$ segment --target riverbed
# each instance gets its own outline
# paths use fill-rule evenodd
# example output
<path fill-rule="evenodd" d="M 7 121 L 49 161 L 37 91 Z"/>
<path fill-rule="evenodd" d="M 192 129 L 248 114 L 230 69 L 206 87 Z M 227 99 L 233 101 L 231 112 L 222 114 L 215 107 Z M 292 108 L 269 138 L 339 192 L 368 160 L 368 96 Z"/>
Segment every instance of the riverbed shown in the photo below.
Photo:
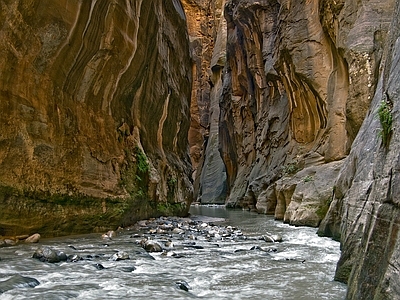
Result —
<path fill-rule="evenodd" d="M 117 236 L 107 240 L 102 239 L 100 234 L 94 234 L 41 240 L 39 244 L 24 244 L 0 249 L 0 281 L 8 279 L 15 273 L 37 279 L 41 284 L 33 288 L 15 288 L 0 295 L 0 299 L 286 299 L 306 300 L 337 299 L 345 299 L 346 285 L 333 281 L 336 264 L 340 255 L 339 243 L 327 238 L 318 237 L 315 228 L 289 226 L 273 219 L 272 217 L 240 210 L 227 210 L 223 207 L 192 206 L 191 211 L 192 219 L 213 225 L 217 228 L 234 228 L 238 233 L 236 238 L 220 237 L 216 240 L 199 237 L 189 241 L 193 247 L 184 247 L 189 242 L 184 234 L 167 236 L 177 247 L 163 253 L 146 253 L 137 242 L 143 237 L 143 232 L 135 229 L 121 231 Z M 73 262 L 47 263 L 31 258 L 36 248 L 47 246 L 70 255 L 76 255 L 83 259 Z M 265 234 L 282 235 L 282 243 L 269 243 L 259 238 Z M 113 254 L 122 252 L 129 254 L 130 259 L 114 261 Z"/>

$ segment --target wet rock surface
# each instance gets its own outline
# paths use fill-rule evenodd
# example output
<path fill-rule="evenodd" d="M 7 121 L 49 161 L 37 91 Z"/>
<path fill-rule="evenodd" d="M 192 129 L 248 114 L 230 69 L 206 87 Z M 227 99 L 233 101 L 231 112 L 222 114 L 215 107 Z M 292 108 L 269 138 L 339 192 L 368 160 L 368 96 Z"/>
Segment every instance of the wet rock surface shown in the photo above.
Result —
<path fill-rule="evenodd" d="M 36 278 L 42 284 L 34 289 L 22 290 L 18 295 L 28 296 L 32 299 L 55 298 L 60 299 L 74 298 L 95 299 L 107 298 L 111 299 L 135 297 L 152 299 L 196 297 L 226 299 L 232 299 L 232 292 L 239 298 L 268 298 L 278 291 L 285 294 L 289 300 L 292 295 L 298 295 L 298 285 L 317 285 L 324 292 L 331 289 L 326 286 L 343 289 L 332 281 L 336 254 L 327 256 L 325 252 L 334 242 L 320 238 L 315 233 L 315 229 L 294 227 L 289 229 L 289 225 L 278 222 L 267 216 L 239 210 L 225 212 L 245 217 L 242 224 L 232 223 L 226 215 L 220 214 L 222 218 L 193 216 L 189 218 L 163 217 L 141 221 L 130 227 L 116 230 L 112 237 L 104 239 L 101 233 L 53 239 L 41 239 L 39 244 L 21 243 L 13 247 L 1 248 L 0 276 L 7 278 L 18 273 L 24 276 Z M 309 274 L 296 277 L 303 283 L 283 290 L 277 282 L 278 277 L 293 283 L 289 270 Z M 150 252 L 143 247 L 147 244 L 158 245 L 158 252 Z M 282 242 L 265 241 L 266 236 L 277 238 L 280 234 Z M 16 296 L 20 289 L 6 291 L 6 296 Z M 330 274 L 325 277 L 317 276 L 326 270 L 330 264 Z M 322 240 L 327 244 L 314 243 L 314 239 Z M 272 285 L 265 290 L 266 279 Z M 34 252 L 42 260 L 32 258 Z M 63 258 L 59 258 L 59 253 L 64 253 Z M 337 246 L 333 253 L 339 253 Z M 328 299 L 342 299 L 334 296 Z"/>
<path fill-rule="evenodd" d="M 86 249 L 77 248 L 73 245 L 69 245 L 65 252 L 56 249 L 56 247 L 43 246 L 35 250 L 32 257 L 46 263 L 58 263 L 62 262 L 75 263 L 82 261 L 96 262 L 93 266 L 98 270 L 108 269 L 103 265 L 108 261 L 116 262 L 128 260 L 134 261 L 139 257 L 154 260 L 154 255 L 167 258 L 182 258 L 195 252 L 207 249 L 217 249 L 223 251 L 224 243 L 239 243 L 243 241 L 253 241 L 254 245 L 247 248 L 238 247 L 233 253 L 252 251 L 258 251 L 262 253 L 273 253 L 278 251 L 276 247 L 272 247 L 267 244 L 283 242 L 282 235 L 268 233 L 258 236 L 247 236 L 239 228 L 223 225 L 224 219 L 203 217 L 196 218 L 161 217 L 142 221 L 129 228 L 121 229 L 118 233 L 114 231 L 103 234 L 100 238 L 108 242 L 102 244 L 104 249 L 110 248 L 115 243 L 123 239 L 132 246 L 130 251 L 114 249 L 112 254 L 96 253 L 91 253 Z M 136 268 L 132 266 L 121 268 L 125 272 L 133 272 Z M 128 234 L 133 230 L 135 234 Z M 185 290 L 184 283 L 181 288 Z"/>
<path fill-rule="evenodd" d="M 43 262 L 55 263 L 68 260 L 67 259 L 67 255 L 63 252 L 61 251 L 57 251 L 49 247 L 44 247 L 37 249 L 34 253 L 32 257 L 39 260 Z"/>
<path fill-rule="evenodd" d="M 14 275 L 9 278 L 5 280 L 0 281 L 0 294 L 1 294 L 9 290 L 19 288 L 28 288 L 28 287 L 32 288 L 39 285 L 40 283 L 39 281 L 34 278 L 22 276 L 17 274 L 18 275 Z"/>

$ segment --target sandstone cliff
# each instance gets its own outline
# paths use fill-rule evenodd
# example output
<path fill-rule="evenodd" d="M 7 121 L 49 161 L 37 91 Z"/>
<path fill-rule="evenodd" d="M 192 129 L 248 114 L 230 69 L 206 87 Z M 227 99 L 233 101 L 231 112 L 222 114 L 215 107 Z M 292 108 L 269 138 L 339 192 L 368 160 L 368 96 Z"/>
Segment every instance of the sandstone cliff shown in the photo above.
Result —
<path fill-rule="evenodd" d="M 393 1 L 387 1 L 385 5 L 372 1 L 362 5 L 353 1 L 269 1 L 233 0 L 226 3 L 224 15 L 227 21 L 227 45 L 226 63 L 222 81 L 223 91 L 220 101 L 219 140 L 221 153 L 226 169 L 228 195 L 226 202 L 228 206 L 248 207 L 263 213 L 274 214 L 277 219 L 282 219 L 292 224 L 318 226 L 325 214 L 331 201 L 335 180 L 366 115 L 377 85 L 379 69 L 393 8 Z"/>
<path fill-rule="evenodd" d="M 349 283 L 347 299 L 397 299 L 400 294 L 400 283 L 398 278 L 399 266 L 399 224 L 400 220 L 399 209 L 399 172 L 400 142 L 398 129 L 400 125 L 399 115 L 400 91 L 399 79 L 400 69 L 400 18 L 400 1 L 387 1 L 386 5 L 395 5 L 390 12 L 392 21 L 387 38 L 380 41 L 385 46 L 381 65 L 377 74 L 378 82 L 370 109 L 356 138 L 349 156 L 346 160 L 338 178 L 331 207 L 319 230 L 320 234 L 333 236 L 341 240 L 342 246 L 342 253 L 336 273 L 336 279 Z"/>
<path fill-rule="evenodd" d="M 341 240 L 343 250 L 335 279 L 349 282 L 348 299 L 394 299 L 400 292 L 397 276 L 398 270 L 398 160 L 398 75 L 399 1 L 354 1 L 350 0 L 330 1 L 271 1 L 231 0 L 226 2 L 224 13 L 226 20 L 226 62 L 221 73 L 219 109 L 219 149 L 225 168 L 218 171 L 222 179 L 226 173 L 227 206 L 245 207 L 269 214 L 295 225 L 317 226 L 322 222 L 319 233 Z"/>
<path fill-rule="evenodd" d="M 190 154 L 193 167 L 194 193 L 195 200 L 205 203 L 215 203 L 224 204 L 226 197 L 226 174 L 224 164 L 218 150 L 219 146 L 219 101 L 222 90 L 222 70 L 225 64 L 226 48 L 226 24 L 223 14 L 224 0 L 183 0 L 182 3 L 186 12 L 191 51 L 193 60 L 193 83 L 191 107 L 191 125 L 189 133 Z"/>
<path fill-rule="evenodd" d="M 188 152 L 187 136 L 190 122 L 191 64 L 185 16 L 182 6 L 178 0 L 130 1 L 54 1 L 22 0 L 18 1 L 0 1 L 0 203 L 0 235 L 9 235 L 36 231 L 56 235 L 101 230 L 127 224 L 137 219 L 164 213 L 186 214 L 191 199 L 192 189 L 190 180 L 191 170 Z"/>

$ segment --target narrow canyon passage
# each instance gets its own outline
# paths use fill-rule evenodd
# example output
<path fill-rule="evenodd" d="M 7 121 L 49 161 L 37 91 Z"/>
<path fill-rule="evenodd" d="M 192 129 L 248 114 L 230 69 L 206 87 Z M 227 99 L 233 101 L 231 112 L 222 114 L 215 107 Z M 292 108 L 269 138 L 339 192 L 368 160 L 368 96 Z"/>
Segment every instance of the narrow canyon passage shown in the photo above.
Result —
<path fill-rule="evenodd" d="M 198 252 L 196 268 L 216 250 L 220 261 L 209 270 L 208 279 L 222 284 L 221 297 L 238 286 L 228 283 L 215 269 L 229 270 L 230 262 L 247 270 L 242 293 L 265 293 L 262 276 L 268 278 L 264 284 L 275 283 L 269 290 L 281 297 L 301 291 L 305 300 L 311 294 L 291 286 L 288 279 L 304 283 L 322 278 L 327 295 L 349 299 L 396 299 L 400 296 L 399 264 L 399 152 L 400 0 L 300 0 L 137 0 L 133 1 L 61 0 L 0 0 L 0 255 L 6 278 L 35 285 L 34 280 L 11 276 L 22 271 L 34 246 L 23 241 L 38 232 L 44 239 L 91 233 L 96 235 L 131 226 L 142 220 L 161 217 L 187 217 L 192 203 L 219 205 L 240 210 L 226 211 L 229 221 L 244 227 L 250 237 L 266 231 L 282 230 L 284 241 L 276 245 L 277 253 L 267 253 L 254 239 L 229 241 L 220 250 L 206 248 L 202 241 Z M 60 282 L 44 275 L 48 271 L 57 278 L 64 276 L 69 280 L 88 278 L 99 271 L 85 260 L 74 264 L 40 264 L 42 284 L 28 291 L 39 293 L 50 286 L 48 297 Z M 153 287 L 166 286 L 164 293 L 176 293 L 176 284 L 186 297 L 184 279 L 193 287 L 193 296 L 201 296 L 203 280 L 188 274 L 186 279 L 165 272 L 167 280 L 174 277 L 172 286 L 153 282 L 144 293 L 155 292 Z M 98 289 L 112 297 L 119 286 L 108 286 L 106 282 L 80 286 L 93 292 Z M 95 239 L 89 241 L 100 257 L 112 258 L 112 250 Z M 68 268 L 85 267 L 91 272 L 68 277 Z M 139 264 L 122 277 L 138 273 L 146 262 L 139 258 Z M 284 282 L 268 275 L 275 265 Z M 124 249 L 123 235 L 110 244 Z M 24 265 L 13 266 L 17 255 L 25 258 Z M 208 284 L 203 297 L 211 297 L 214 287 Z M 302 273 L 310 264 L 312 272 L 303 280 Z M 242 269 L 234 267 L 230 277 L 241 275 Z M 258 229 L 251 228 L 246 219 L 260 223 Z M 157 257 L 149 267 L 155 269 L 162 257 Z M 64 273 L 56 274 L 57 267 L 65 267 Z M 84 249 L 86 238 L 78 239 Z M 297 264 L 301 256 L 306 256 L 305 262 Z M 325 258 L 329 264 L 321 270 Z M 267 260 L 260 258 L 265 251 Z"/>

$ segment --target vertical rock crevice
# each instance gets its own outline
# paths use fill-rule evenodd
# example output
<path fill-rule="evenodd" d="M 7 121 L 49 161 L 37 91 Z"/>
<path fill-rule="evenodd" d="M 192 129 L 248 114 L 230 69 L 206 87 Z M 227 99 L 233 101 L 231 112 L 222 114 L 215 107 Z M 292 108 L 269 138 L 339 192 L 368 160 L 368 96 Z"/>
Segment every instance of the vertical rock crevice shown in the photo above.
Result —
<path fill-rule="evenodd" d="M 213 1 L 209 0 L 186 0 L 182 1 L 187 17 L 192 52 L 193 66 L 193 83 L 191 109 L 191 126 L 189 132 L 189 139 L 191 159 L 194 170 L 193 176 L 194 184 L 194 199 L 203 203 L 216 203 L 223 204 L 226 196 L 226 182 L 225 167 L 218 152 L 219 141 L 218 136 L 219 102 L 222 86 L 222 69 L 225 63 L 226 28 L 223 12 L 224 0 Z"/>

